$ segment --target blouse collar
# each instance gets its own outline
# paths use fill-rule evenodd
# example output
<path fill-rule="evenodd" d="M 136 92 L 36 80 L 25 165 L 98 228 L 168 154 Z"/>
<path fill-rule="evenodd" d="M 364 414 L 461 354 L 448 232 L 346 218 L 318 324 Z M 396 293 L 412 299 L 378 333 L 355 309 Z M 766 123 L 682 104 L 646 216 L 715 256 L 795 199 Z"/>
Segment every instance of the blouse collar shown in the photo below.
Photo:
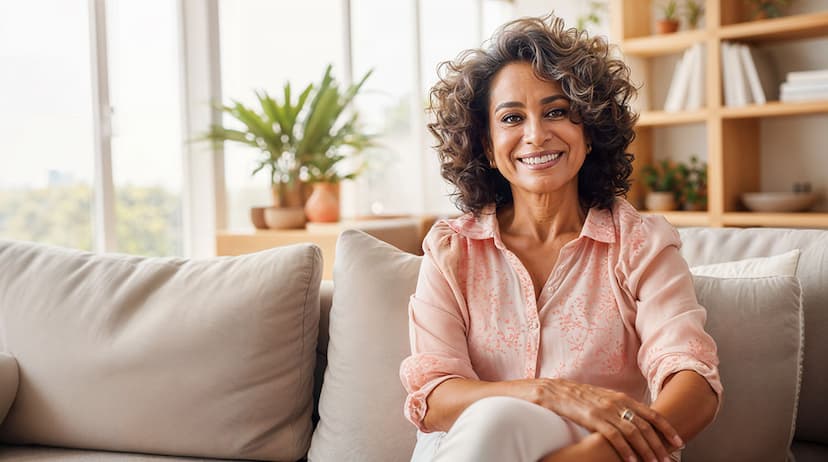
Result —
<path fill-rule="evenodd" d="M 454 219 L 448 220 L 449 226 L 457 233 L 467 238 L 478 240 L 493 239 L 496 246 L 501 249 L 505 248 L 501 239 L 495 204 L 489 204 L 482 209 L 479 218 L 475 218 L 471 212 Z M 612 210 L 593 208 L 589 210 L 579 237 L 586 237 L 604 243 L 614 243 L 616 232 L 612 214 Z"/>

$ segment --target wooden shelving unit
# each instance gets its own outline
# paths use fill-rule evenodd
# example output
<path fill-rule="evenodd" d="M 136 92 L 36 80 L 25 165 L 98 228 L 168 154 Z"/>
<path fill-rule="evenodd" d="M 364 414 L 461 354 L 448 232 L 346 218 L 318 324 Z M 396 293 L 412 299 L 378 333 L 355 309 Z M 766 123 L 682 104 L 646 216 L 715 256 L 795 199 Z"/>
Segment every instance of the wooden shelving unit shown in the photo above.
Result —
<path fill-rule="evenodd" d="M 828 12 L 802 14 L 767 20 L 745 21 L 745 2 L 730 0 L 705 0 L 705 29 L 656 36 L 651 28 L 653 5 L 651 0 L 610 0 L 611 39 L 620 45 L 625 56 L 639 58 L 638 72 L 649 75 L 653 57 L 681 53 L 698 42 L 705 46 L 705 108 L 697 111 L 667 112 L 656 110 L 642 110 L 636 129 L 636 139 L 631 149 L 636 155 L 634 170 L 653 162 L 655 131 L 667 127 L 680 127 L 692 124 L 703 124 L 706 138 L 706 158 L 708 166 L 708 210 L 703 212 L 671 212 L 663 215 L 676 226 L 732 226 L 803 227 L 828 228 L 828 213 L 815 212 L 799 213 L 757 213 L 745 211 L 740 199 L 742 193 L 760 191 L 760 120 L 770 117 L 783 117 L 828 113 L 828 100 L 790 103 L 774 101 L 766 104 L 741 107 L 725 107 L 723 103 L 720 47 L 722 42 L 731 40 L 758 45 L 775 42 L 828 37 Z M 636 205 L 641 205 L 644 191 L 635 181 L 630 197 Z M 642 92 L 648 92 L 646 82 Z"/>

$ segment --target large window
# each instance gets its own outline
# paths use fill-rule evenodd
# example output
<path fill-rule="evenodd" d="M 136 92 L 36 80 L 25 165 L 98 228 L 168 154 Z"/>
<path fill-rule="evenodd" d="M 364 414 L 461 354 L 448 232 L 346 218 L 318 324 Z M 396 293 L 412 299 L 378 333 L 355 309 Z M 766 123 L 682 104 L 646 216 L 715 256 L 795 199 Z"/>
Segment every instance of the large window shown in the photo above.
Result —
<path fill-rule="evenodd" d="M 0 237 L 35 241 L 90 250 L 116 251 L 146 255 L 182 254 L 181 212 L 182 152 L 177 2 L 158 0 L 137 2 L 126 0 L 42 0 L 22 1 L 0 0 L 0 129 Z M 109 105 L 100 108 L 101 126 L 96 131 L 93 95 Z M 98 48 L 94 30 L 102 31 L 105 46 Z M 90 15 L 92 5 L 107 15 Z M 112 223 L 100 218 L 108 213 L 116 218 Z M 102 248 L 95 245 L 97 241 L 115 243 Z M 113 179 L 114 187 L 105 187 L 109 178 Z M 101 88 L 93 88 L 93 82 L 101 83 Z"/>
<path fill-rule="evenodd" d="M 116 242 L 118 251 L 146 255 L 182 255 L 181 209 L 182 167 L 182 145 L 179 79 L 178 29 L 176 4 L 167 0 L 108 0 L 107 7 L 110 103 L 112 107 L 112 172 L 115 195 Z"/>
<path fill-rule="evenodd" d="M 382 0 L 351 0 L 351 47 L 354 79 L 359 78 L 369 70 L 373 71 L 358 102 L 358 109 L 367 131 L 380 135 L 377 147 L 369 151 L 369 169 L 357 181 L 354 204 L 343 204 L 343 214 L 361 215 L 406 213 L 423 204 L 416 204 L 421 189 L 420 172 L 422 168 L 418 149 L 417 132 L 413 125 L 417 115 L 412 110 L 423 111 L 424 101 L 417 90 L 417 61 L 414 53 L 416 33 L 415 10 L 411 4 L 389 2 Z M 345 210 L 345 205 L 350 205 L 353 210 Z"/>
<path fill-rule="evenodd" d="M 199 242 L 198 256 L 210 251 L 216 225 L 229 228 L 250 227 L 249 207 L 271 204 L 268 175 L 251 176 L 257 154 L 228 143 L 223 160 L 203 154 L 190 144 L 209 129 L 211 104 L 233 99 L 253 104 L 255 88 L 278 93 L 288 80 L 296 90 L 319 80 L 326 66 L 332 63 L 335 76 L 345 85 L 372 69 L 374 73 L 355 102 L 367 130 L 379 135 L 378 145 L 369 152 L 370 167 L 358 180 L 343 187 L 343 216 L 454 211 L 446 195 L 449 190 L 439 177 L 431 137 L 425 129 L 426 91 L 436 81 L 436 63 L 453 58 L 461 49 L 478 46 L 493 26 L 511 17 L 511 3 L 505 0 L 399 0 L 309 0 L 298 2 L 263 0 L 208 0 L 186 3 L 179 0 L 0 0 L 0 167 L 0 238 L 24 239 L 85 249 L 152 255 L 185 255 Z M 204 206 L 214 208 L 216 214 L 199 213 Z"/>
<path fill-rule="evenodd" d="M 93 193 L 93 134 L 90 78 L 89 27 L 86 0 L 35 0 L 31 1 L 0 1 L 0 133 L 0 237 L 36 241 L 85 249 L 93 249 L 92 213 Z"/>

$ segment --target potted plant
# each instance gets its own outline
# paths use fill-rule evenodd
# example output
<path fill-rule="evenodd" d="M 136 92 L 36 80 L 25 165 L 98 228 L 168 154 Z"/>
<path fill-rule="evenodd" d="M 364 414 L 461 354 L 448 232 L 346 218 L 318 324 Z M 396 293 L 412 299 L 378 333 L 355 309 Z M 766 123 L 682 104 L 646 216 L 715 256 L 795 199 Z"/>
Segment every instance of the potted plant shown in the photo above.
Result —
<path fill-rule="evenodd" d="M 784 14 L 785 10 L 792 2 L 792 0 L 746 0 L 746 2 L 750 7 L 750 20 L 756 20 L 780 17 Z"/>
<path fill-rule="evenodd" d="M 642 169 L 642 179 L 644 183 L 649 190 L 645 198 L 645 205 L 648 210 L 659 211 L 664 211 L 675 210 L 677 207 L 677 195 L 681 177 L 681 172 L 678 166 L 674 165 L 669 160 L 665 160 L 655 165 L 645 165 Z"/>
<path fill-rule="evenodd" d="M 269 174 L 274 206 L 264 210 L 265 218 L 270 215 L 268 227 L 304 227 L 305 212 L 304 207 L 308 195 L 304 184 L 309 181 L 318 181 L 331 176 L 339 162 L 356 154 L 369 144 L 370 136 L 362 133 L 358 126 L 358 114 L 354 111 L 346 119 L 345 112 L 371 73 L 367 72 L 358 83 L 349 86 L 342 92 L 331 73 L 333 67 L 328 65 L 319 84 L 308 84 L 295 100 L 289 82 L 285 83 L 281 100 L 274 98 L 266 90 L 255 90 L 258 107 L 249 107 L 237 101 L 221 109 L 242 124 L 240 129 L 218 125 L 211 127 L 207 137 L 215 142 L 234 142 L 255 148 L 260 152 L 252 176 L 266 170 Z M 339 179 L 352 178 L 355 173 L 343 176 Z"/>
<path fill-rule="evenodd" d="M 658 32 L 662 34 L 669 33 L 673 33 L 677 31 L 679 27 L 678 8 L 677 0 L 668 0 L 659 4 L 662 13 L 662 17 L 656 24 Z"/>
<path fill-rule="evenodd" d="M 690 28 L 695 29 L 697 28 L 700 20 L 703 15 L 704 11 L 703 0 L 686 0 L 685 5 L 685 16 L 688 24 Z"/>
<path fill-rule="evenodd" d="M 679 170 L 681 177 L 681 202 L 683 210 L 694 211 L 705 210 L 707 206 L 707 167 L 706 163 L 700 163 L 696 155 L 692 156 L 688 166 L 682 163 L 678 165 Z"/>

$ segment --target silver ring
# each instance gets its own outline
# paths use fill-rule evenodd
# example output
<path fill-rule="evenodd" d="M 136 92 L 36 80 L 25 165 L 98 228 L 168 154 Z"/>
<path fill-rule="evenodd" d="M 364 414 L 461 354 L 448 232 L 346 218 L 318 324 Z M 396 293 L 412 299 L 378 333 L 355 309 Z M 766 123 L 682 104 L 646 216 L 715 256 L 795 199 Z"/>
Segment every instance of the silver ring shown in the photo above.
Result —
<path fill-rule="evenodd" d="M 635 415 L 630 409 L 626 408 L 624 409 L 623 409 L 620 415 L 621 418 L 629 422 L 632 422 Z"/>

